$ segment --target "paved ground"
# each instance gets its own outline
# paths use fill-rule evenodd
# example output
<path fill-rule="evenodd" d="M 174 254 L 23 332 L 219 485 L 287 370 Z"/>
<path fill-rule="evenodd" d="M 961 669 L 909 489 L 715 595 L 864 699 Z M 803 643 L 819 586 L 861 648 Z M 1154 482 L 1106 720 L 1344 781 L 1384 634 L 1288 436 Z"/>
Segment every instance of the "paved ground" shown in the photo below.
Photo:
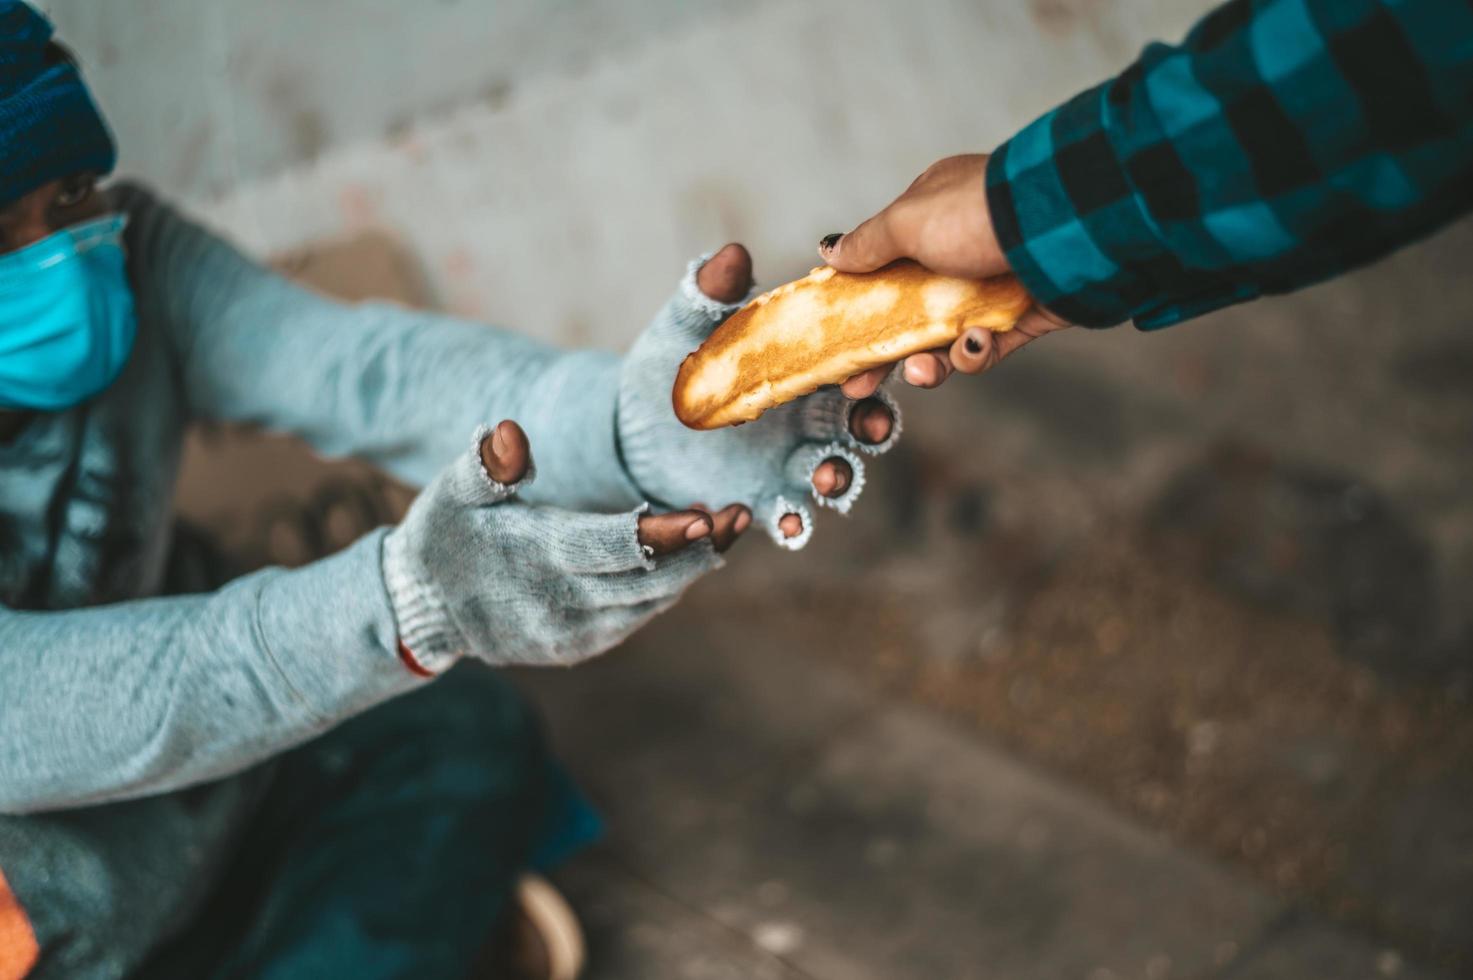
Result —
<path fill-rule="evenodd" d="M 774 628 L 725 606 L 720 582 L 712 581 L 684 607 L 615 656 L 576 671 L 520 675 L 547 712 L 556 740 L 609 818 L 607 843 L 566 870 L 561 880 L 587 917 L 597 978 L 804 978 L 844 980 L 919 978 L 1327 978 L 1434 977 L 1393 950 L 1366 943 L 1269 894 L 1240 873 L 1199 857 L 933 715 L 871 694 L 841 670 L 796 651 Z"/>

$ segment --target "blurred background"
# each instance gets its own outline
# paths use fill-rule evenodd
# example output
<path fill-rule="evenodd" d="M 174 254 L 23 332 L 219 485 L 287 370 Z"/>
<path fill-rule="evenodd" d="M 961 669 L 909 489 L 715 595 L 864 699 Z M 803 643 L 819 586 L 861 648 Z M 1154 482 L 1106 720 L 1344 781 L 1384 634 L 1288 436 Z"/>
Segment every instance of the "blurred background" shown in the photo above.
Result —
<path fill-rule="evenodd" d="M 906 439 L 877 466 L 855 515 L 823 521 L 809 550 L 788 555 L 754 536 L 676 612 L 604 660 L 574 671 L 519 676 L 610 823 L 608 840 L 563 873 L 592 934 L 595 978 L 1317 978 L 1473 976 L 1473 224 L 1465 221 L 1377 266 L 1302 294 L 1231 309 L 1160 333 L 1071 331 L 1034 346 L 984 379 L 955 379 L 938 393 L 904 392 Z M 623 348 L 661 304 L 692 255 L 734 239 L 750 246 L 764 287 L 804 273 L 820 235 L 852 227 L 943 154 L 989 149 L 1056 102 L 1124 67 L 1150 38 L 1176 39 L 1208 4 L 1178 0 L 811 0 L 501 0 L 256 0 L 51 0 L 41 3 L 75 51 L 120 140 L 122 166 L 285 273 L 347 299 L 383 296 L 505 325 L 560 345 Z M 393 517 L 410 493 L 353 463 L 323 463 L 283 438 L 215 429 L 194 434 L 179 509 L 245 563 L 300 562 Z"/>

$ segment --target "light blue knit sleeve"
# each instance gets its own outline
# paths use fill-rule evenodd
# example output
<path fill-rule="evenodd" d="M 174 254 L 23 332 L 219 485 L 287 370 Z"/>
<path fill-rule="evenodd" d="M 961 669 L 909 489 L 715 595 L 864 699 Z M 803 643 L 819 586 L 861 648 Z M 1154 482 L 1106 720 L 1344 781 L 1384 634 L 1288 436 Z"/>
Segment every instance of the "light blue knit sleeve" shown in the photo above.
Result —
<path fill-rule="evenodd" d="M 123 184 L 112 190 L 116 205 L 130 215 L 127 243 L 140 317 L 169 331 L 189 408 L 194 417 L 248 422 L 302 437 L 323 455 L 364 457 L 414 485 L 424 485 L 461 450 L 467 431 L 511 417 L 523 426 L 537 450 L 540 478 L 529 499 L 575 508 L 620 510 L 641 502 L 620 461 L 614 434 L 620 359 L 603 351 L 563 352 L 506 330 L 384 303 L 343 304 L 312 293 L 242 255 L 236 248 L 180 215 L 138 186 Z"/>
<path fill-rule="evenodd" d="M 64 612 L 19 612 L 0 607 L 0 649 L 6 650 L 6 672 L 0 696 L 0 813 L 20 813 L 76 807 L 168 791 L 232 774 L 316 736 L 341 721 L 424 681 L 398 661 L 395 651 L 395 622 L 379 571 L 382 529 L 334 556 L 294 571 L 270 569 L 244 577 L 215 593 L 137 601 Z"/>

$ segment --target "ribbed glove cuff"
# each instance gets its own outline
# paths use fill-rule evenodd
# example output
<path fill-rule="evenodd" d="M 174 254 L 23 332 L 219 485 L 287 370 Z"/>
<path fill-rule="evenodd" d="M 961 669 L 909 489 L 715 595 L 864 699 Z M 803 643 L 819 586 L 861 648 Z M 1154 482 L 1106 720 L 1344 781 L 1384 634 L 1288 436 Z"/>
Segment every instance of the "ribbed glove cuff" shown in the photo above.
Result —
<path fill-rule="evenodd" d="M 429 672 L 437 674 L 449 668 L 461 655 L 461 644 L 458 634 L 438 594 L 419 573 L 400 530 L 396 529 L 385 536 L 383 545 L 382 570 L 401 642 L 412 654 L 417 662 Z"/>

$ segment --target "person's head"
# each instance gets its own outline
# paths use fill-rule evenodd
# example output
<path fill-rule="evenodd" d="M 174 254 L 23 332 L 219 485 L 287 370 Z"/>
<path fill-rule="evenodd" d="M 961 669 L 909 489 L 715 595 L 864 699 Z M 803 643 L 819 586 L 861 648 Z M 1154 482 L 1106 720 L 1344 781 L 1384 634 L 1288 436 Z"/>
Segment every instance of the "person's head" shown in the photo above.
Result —
<path fill-rule="evenodd" d="M 57 41 L 49 39 L 39 52 L 43 72 L 61 68 L 60 76 L 68 86 L 75 77 L 75 88 L 68 96 L 75 101 L 77 90 L 88 103 L 71 107 L 71 111 L 83 110 L 81 126 L 85 133 L 69 147 L 65 138 L 52 138 L 44 131 L 28 137 L 11 131 L 4 109 L 0 107 L 0 125 L 4 132 L 0 165 L 0 242 L 0 255 L 20 249 L 71 225 L 100 216 L 107 209 L 101 195 L 96 192 L 98 179 L 112 169 L 112 142 L 93 108 L 96 124 L 85 116 L 90 103 L 77 72 L 76 62 L 70 51 Z M 11 148 L 34 141 L 47 143 L 43 151 L 51 153 L 51 160 L 23 161 Z M 8 65 L 0 65 L 0 106 L 13 92 L 5 75 Z"/>
<path fill-rule="evenodd" d="M 113 381 L 128 356 L 133 338 L 132 305 L 120 248 L 121 219 L 110 217 L 95 182 L 114 168 L 114 142 L 68 51 L 54 40 L 51 22 L 22 0 L 0 0 L 0 410 L 59 410 L 91 397 Z"/>

